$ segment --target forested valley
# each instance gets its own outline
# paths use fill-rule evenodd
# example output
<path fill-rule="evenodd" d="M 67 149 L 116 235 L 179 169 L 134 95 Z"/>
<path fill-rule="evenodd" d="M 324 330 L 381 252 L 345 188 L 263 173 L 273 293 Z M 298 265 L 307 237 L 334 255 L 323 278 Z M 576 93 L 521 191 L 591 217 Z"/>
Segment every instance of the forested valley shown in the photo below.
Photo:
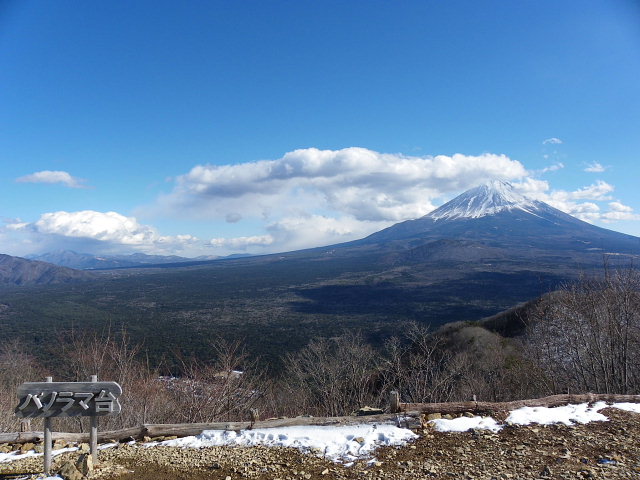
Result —
<path fill-rule="evenodd" d="M 113 429 L 148 423 L 207 422 L 246 419 L 250 409 L 258 409 L 262 418 L 303 415 L 331 416 L 348 415 L 362 406 L 386 407 L 389 391 L 396 390 L 406 402 L 439 402 L 471 400 L 502 401 L 536 397 L 559 393 L 640 393 L 640 273 L 636 268 L 606 269 L 602 276 L 582 278 L 544 296 L 479 322 L 453 322 L 434 329 L 416 322 L 406 322 L 381 344 L 368 343 L 365 331 L 357 331 L 313 339 L 294 352 L 282 352 L 279 369 L 274 370 L 239 339 L 211 338 L 207 358 L 171 351 L 169 363 L 150 362 L 144 343 L 133 340 L 126 330 L 108 330 L 90 333 L 71 330 L 57 342 L 59 354 L 54 361 L 44 362 L 18 339 L 5 340 L 0 346 L 1 431 L 16 431 L 19 421 L 12 416 L 17 385 L 25 381 L 36 381 L 50 375 L 70 381 L 83 381 L 96 373 L 100 379 L 119 381 L 123 388 L 123 415 L 107 419 L 104 428 Z M 69 432 L 86 428 L 79 419 L 65 419 Z"/>

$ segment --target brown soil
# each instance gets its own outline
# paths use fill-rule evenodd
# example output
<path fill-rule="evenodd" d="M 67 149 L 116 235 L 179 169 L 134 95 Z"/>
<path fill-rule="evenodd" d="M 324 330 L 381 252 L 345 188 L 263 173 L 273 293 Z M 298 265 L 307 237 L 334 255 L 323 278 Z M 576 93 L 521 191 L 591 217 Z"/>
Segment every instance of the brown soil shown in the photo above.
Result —
<path fill-rule="evenodd" d="M 148 448 L 126 445 L 100 452 L 100 466 L 90 477 L 100 480 L 163 480 L 254 479 L 258 480 L 383 479 L 497 479 L 640 479 L 640 415 L 607 408 L 602 412 L 612 420 L 568 427 L 560 425 L 551 426 L 507 427 L 495 434 L 487 431 L 473 431 L 462 433 L 439 433 L 428 429 L 421 432 L 418 440 L 402 448 L 382 448 L 375 453 L 377 463 L 371 465 L 364 461 L 345 467 L 312 454 L 303 454 L 294 449 L 259 447 L 217 447 L 198 449 L 185 449 L 164 447 Z M 13 478 L 18 473 L 26 474 L 41 471 L 43 462 L 40 457 L 0 465 L 0 478 Z M 56 457 L 55 467 L 78 456 L 71 453 Z"/>

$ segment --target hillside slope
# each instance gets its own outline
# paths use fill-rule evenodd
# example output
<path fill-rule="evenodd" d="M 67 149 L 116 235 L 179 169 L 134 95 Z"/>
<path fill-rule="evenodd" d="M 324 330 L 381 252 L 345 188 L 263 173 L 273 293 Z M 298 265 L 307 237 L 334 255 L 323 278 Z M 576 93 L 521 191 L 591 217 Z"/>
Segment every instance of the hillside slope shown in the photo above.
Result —
<path fill-rule="evenodd" d="M 75 282 L 82 280 L 87 280 L 93 278 L 90 274 L 69 268 L 61 267 L 48 263 L 39 261 L 29 260 L 23 258 L 0 254 L 0 285 L 44 285 Z"/>

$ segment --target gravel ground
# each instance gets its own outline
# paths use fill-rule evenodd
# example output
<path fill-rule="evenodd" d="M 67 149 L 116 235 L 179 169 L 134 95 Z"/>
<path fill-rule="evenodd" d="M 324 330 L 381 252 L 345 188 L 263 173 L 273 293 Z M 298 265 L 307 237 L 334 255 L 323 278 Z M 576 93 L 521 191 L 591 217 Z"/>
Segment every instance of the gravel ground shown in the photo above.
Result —
<path fill-rule="evenodd" d="M 419 440 L 401 448 L 383 448 L 376 452 L 376 462 L 360 461 L 349 468 L 326 459 L 287 448 L 249 447 L 214 447 L 198 449 L 185 449 L 166 447 L 145 448 L 135 445 L 123 445 L 100 452 L 100 464 L 90 478 L 101 480 L 203 480 L 213 479 L 232 480 L 247 478 L 261 480 L 378 479 L 555 479 L 640 479 L 640 415 L 615 409 L 601 410 L 612 421 L 567 427 L 563 425 L 506 427 L 498 433 L 475 431 L 460 433 L 439 433 L 428 428 L 420 432 Z M 42 471 L 42 456 L 0 465 L 0 479 L 9 479 Z M 55 458 L 54 470 L 70 459 L 77 459 L 78 453 L 68 453 Z"/>

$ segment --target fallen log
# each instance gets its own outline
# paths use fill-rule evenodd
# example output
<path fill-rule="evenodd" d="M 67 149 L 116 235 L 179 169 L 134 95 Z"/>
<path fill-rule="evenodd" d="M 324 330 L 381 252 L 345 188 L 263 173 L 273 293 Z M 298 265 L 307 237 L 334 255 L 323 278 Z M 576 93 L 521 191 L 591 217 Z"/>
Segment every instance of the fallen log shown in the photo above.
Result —
<path fill-rule="evenodd" d="M 336 417 L 306 417 L 282 418 L 251 422 L 224 422 L 180 424 L 150 424 L 114 431 L 98 432 L 98 442 L 120 441 L 130 438 L 141 439 L 145 437 L 163 437 L 174 436 L 181 437 L 201 434 L 205 430 L 237 431 L 249 429 L 285 427 L 292 426 L 341 426 L 361 424 L 371 424 L 394 423 L 405 428 L 420 428 L 420 413 L 404 413 L 400 414 L 389 414 L 362 416 Z M 0 433 L 0 443 L 35 443 L 41 441 L 44 437 L 43 432 L 17 432 L 15 433 Z M 53 441 L 59 440 L 70 443 L 85 443 L 89 441 L 89 433 L 74 433 L 52 432 Z"/>
<path fill-rule="evenodd" d="M 612 403 L 615 402 L 623 402 L 640 403 L 640 395 L 594 394 L 582 394 L 578 395 L 564 394 L 560 394 L 536 399 L 520 400 L 508 402 L 480 402 L 476 401 L 445 403 L 400 403 L 400 411 L 415 412 L 419 412 L 423 414 L 438 413 L 448 414 L 468 412 L 477 413 L 508 411 L 524 407 L 553 407 L 570 404 L 591 403 L 600 401 Z"/>
<path fill-rule="evenodd" d="M 44 438 L 44 434 L 41 430 L 28 432 L 0 433 L 0 443 L 10 443 L 14 444 L 31 443 L 36 443 L 41 442 Z M 142 438 L 144 427 L 139 426 L 111 432 L 98 432 L 98 442 L 106 442 L 112 440 L 116 441 L 130 437 L 137 438 Z M 60 441 L 68 443 L 89 443 L 89 433 L 79 433 L 55 432 L 52 432 L 52 441 Z"/>
<path fill-rule="evenodd" d="M 273 419 L 253 422 L 227 422 L 171 425 L 173 424 L 163 424 L 145 425 L 146 435 L 150 437 L 167 436 L 182 436 L 197 435 L 206 430 L 214 430 L 237 431 L 251 429 L 273 428 L 295 426 L 341 426 L 361 424 L 399 423 L 410 428 L 416 428 L 420 425 L 419 414 L 410 415 L 400 418 L 395 414 L 376 415 L 353 417 L 302 417 Z"/>

